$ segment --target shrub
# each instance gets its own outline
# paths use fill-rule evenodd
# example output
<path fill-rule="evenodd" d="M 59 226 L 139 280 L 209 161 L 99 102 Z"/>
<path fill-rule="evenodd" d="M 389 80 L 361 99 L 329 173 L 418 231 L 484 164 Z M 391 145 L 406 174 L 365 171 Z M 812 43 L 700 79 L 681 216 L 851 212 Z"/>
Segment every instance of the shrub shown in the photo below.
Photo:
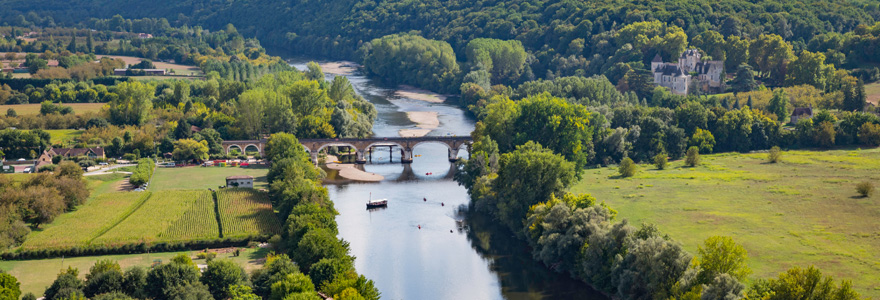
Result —
<path fill-rule="evenodd" d="M 39 167 L 38 170 L 38 172 L 54 172 L 56 168 L 56 165 L 52 164 L 47 164 L 49 165 L 44 165 Z"/>
<path fill-rule="evenodd" d="M 633 160 L 628 157 L 625 157 L 621 162 L 618 170 L 621 176 L 624 177 L 630 177 L 635 175 L 637 171 L 637 167 L 633 161 Z"/>
<path fill-rule="evenodd" d="M 6 116 L 9 117 L 17 117 L 17 113 L 13 108 L 9 108 L 8 110 L 7 108 Z"/>
<path fill-rule="evenodd" d="M 865 181 L 858 184 L 857 183 L 856 189 L 859 194 L 863 197 L 869 197 L 873 194 L 874 190 L 874 187 L 872 183 L 868 181 Z"/>
<path fill-rule="evenodd" d="M 781 155 L 781 149 L 777 146 L 773 146 L 770 150 L 768 154 L 768 161 L 771 163 L 777 163 L 780 161 Z"/>
<path fill-rule="evenodd" d="M 858 135 L 859 139 L 863 144 L 873 146 L 880 146 L 880 125 L 871 123 L 865 123 L 860 127 Z"/>
<path fill-rule="evenodd" d="M 665 153 L 659 153 L 661 154 L 657 154 L 654 158 L 654 164 L 657 168 L 659 170 L 664 170 L 666 167 L 668 163 L 667 156 Z"/>
<path fill-rule="evenodd" d="M 134 161 L 138 158 L 137 157 L 135 154 L 129 153 L 127 153 L 122 156 L 123 161 L 124 160 L 130 161 Z"/>
<path fill-rule="evenodd" d="M 689 167 L 694 167 L 700 164 L 700 157 L 699 150 L 700 149 L 695 146 L 691 146 L 687 151 L 685 164 Z"/>

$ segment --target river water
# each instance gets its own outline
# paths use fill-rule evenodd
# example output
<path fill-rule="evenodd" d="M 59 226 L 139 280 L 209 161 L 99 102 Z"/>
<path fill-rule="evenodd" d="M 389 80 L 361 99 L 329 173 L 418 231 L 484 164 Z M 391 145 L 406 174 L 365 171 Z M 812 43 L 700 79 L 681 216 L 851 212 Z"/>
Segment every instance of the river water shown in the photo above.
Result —
<path fill-rule="evenodd" d="M 526 245 L 486 217 L 467 212 L 468 197 L 466 189 L 452 180 L 454 168 L 447 158 L 447 146 L 437 143 L 427 143 L 414 147 L 414 163 L 401 165 L 399 149 L 389 152 L 388 148 L 374 151 L 370 162 L 362 166 L 365 171 L 379 174 L 385 177 L 384 181 L 373 183 L 361 183 L 336 180 L 325 185 L 340 215 L 336 217 L 341 238 L 349 242 L 358 272 L 375 281 L 383 299 L 608 299 L 602 295 L 565 275 L 552 272 L 530 258 Z M 428 136 L 469 135 L 474 127 L 474 120 L 454 104 L 438 104 L 394 96 L 395 91 L 357 73 L 347 76 L 357 92 L 375 105 L 379 113 L 373 129 L 375 137 L 396 137 L 399 130 L 417 128 L 406 116 L 406 111 L 430 111 L 439 113 L 440 126 Z M 365 204 L 370 197 L 374 199 L 388 198 L 388 208 L 376 210 L 365 210 Z M 305 69 L 305 60 L 296 60 L 291 64 L 301 70 Z M 328 74 L 326 79 L 331 80 L 334 75 Z M 463 148 L 461 156 L 468 156 Z"/>

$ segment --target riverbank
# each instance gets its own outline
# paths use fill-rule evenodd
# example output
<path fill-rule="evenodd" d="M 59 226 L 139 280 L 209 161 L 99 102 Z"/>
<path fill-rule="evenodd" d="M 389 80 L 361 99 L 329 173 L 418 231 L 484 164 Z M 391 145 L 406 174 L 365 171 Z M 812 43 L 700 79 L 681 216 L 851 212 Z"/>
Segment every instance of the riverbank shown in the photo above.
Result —
<path fill-rule="evenodd" d="M 440 126 L 439 117 L 439 112 L 433 111 L 414 111 L 412 112 L 406 112 L 406 116 L 411 122 L 415 123 L 417 128 L 401 129 L 397 133 L 402 137 L 423 137 Z"/>
<path fill-rule="evenodd" d="M 325 165 L 328 169 L 337 170 L 339 176 L 349 180 L 359 181 L 366 182 L 378 182 L 384 180 L 384 176 L 377 174 L 364 171 L 356 168 L 355 164 L 332 163 L 338 160 L 337 156 L 329 155 L 327 157 L 327 164 Z"/>

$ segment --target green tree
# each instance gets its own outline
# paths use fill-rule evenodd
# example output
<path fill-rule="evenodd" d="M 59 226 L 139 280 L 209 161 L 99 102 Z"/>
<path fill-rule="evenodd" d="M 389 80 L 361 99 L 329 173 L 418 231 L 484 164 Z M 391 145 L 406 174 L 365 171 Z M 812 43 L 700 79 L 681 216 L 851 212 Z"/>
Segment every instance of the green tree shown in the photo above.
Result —
<path fill-rule="evenodd" d="M 712 153 L 713 149 L 715 145 L 715 138 L 709 130 L 697 129 L 696 131 L 689 141 L 688 145 L 692 147 L 698 147 L 700 153 Z"/>
<path fill-rule="evenodd" d="M 736 74 L 734 79 L 730 84 L 732 89 L 737 92 L 747 92 L 755 90 L 758 88 L 758 85 L 754 79 L 754 76 L 751 67 L 745 64 L 741 64 L 737 69 Z"/>
<path fill-rule="evenodd" d="M 719 274 L 727 274 L 738 280 L 745 280 L 751 272 L 747 264 L 747 252 L 742 246 L 735 243 L 732 238 L 724 236 L 712 236 L 704 241 L 703 245 L 698 248 L 699 257 L 699 261 L 701 269 L 698 277 L 698 281 L 703 284 L 710 284 Z"/>
<path fill-rule="evenodd" d="M 638 167 L 636 165 L 633 161 L 633 160 L 628 157 L 625 157 L 620 163 L 618 169 L 618 173 L 619 173 L 621 177 L 631 177 L 635 175 L 637 171 Z"/>
<path fill-rule="evenodd" d="M 774 91 L 773 96 L 769 101 L 767 108 L 768 112 L 775 114 L 777 118 L 780 122 L 785 122 L 785 120 L 789 118 L 789 98 L 784 89 L 781 88 Z"/>
<path fill-rule="evenodd" d="M 806 84 L 811 85 L 821 90 L 825 90 L 825 84 L 824 69 L 827 68 L 825 64 L 825 56 L 821 53 L 816 53 L 804 50 L 798 56 L 798 57 L 789 63 L 786 77 L 785 84 L 790 86 Z"/>
<path fill-rule="evenodd" d="M 88 54 L 89 53 L 94 53 L 94 46 L 93 35 L 91 30 L 88 30 L 87 41 L 86 45 Z"/>
<path fill-rule="evenodd" d="M 7 108 L 6 116 L 9 117 L 17 117 L 17 113 L 13 108 L 9 108 L 8 110 Z"/>
<path fill-rule="evenodd" d="M 782 84 L 786 74 L 786 67 L 788 63 L 794 56 L 792 46 L 783 40 L 781 36 L 773 34 L 762 34 L 752 42 L 749 48 L 750 60 L 750 65 L 756 69 L 765 78 L 773 84 L 778 85 Z"/>
<path fill-rule="evenodd" d="M 478 38 L 470 41 L 467 45 L 465 51 L 466 56 L 471 64 L 480 65 L 492 75 L 492 82 L 497 83 L 511 84 L 517 81 L 523 72 L 526 62 L 527 54 L 521 42 L 516 40 L 505 41 L 494 39 Z"/>
<path fill-rule="evenodd" d="M 806 269 L 795 267 L 790 269 L 786 272 L 782 273 L 776 278 L 755 283 L 749 292 L 748 299 L 767 299 L 772 300 L 795 299 L 823 299 L 846 300 L 857 300 L 861 298 L 857 292 L 853 290 L 851 283 L 848 281 L 842 281 L 839 285 L 834 282 L 833 277 L 829 276 L 823 276 L 821 271 L 812 266 Z"/>
<path fill-rule="evenodd" d="M 325 77 L 320 65 L 315 62 L 308 62 L 307 65 L 307 70 L 305 74 L 307 79 L 312 80 L 317 80 L 315 81 L 323 82 Z"/>
<path fill-rule="evenodd" d="M 78 269 L 69 268 L 61 272 L 53 283 L 48 287 L 44 293 L 45 298 L 49 300 L 64 299 L 62 298 L 73 293 L 78 294 L 82 294 L 82 290 L 85 284 L 78 277 Z"/>
<path fill-rule="evenodd" d="M 773 163 L 777 163 L 780 161 L 781 157 L 781 151 L 779 147 L 778 146 L 774 146 L 769 150 L 768 155 L 768 162 Z"/>
<path fill-rule="evenodd" d="M 73 53 L 76 53 L 77 51 L 76 36 L 76 29 L 74 29 L 71 34 L 71 40 L 67 48 L 67 50 Z"/>
<path fill-rule="evenodd" d="M 299 161 L 308 161 L 308 157 L 302 146 L 294 135 L 286 133 L 276 133 L 271 136 L 264 150 L 266 158 L 271 161 L 279 161 L 286 158 L 290 158 Z"/>
<path fill-rule="evenodd" d="M 700 164 L 700 157 L 699 150 L 700 149 L 695 146 L 691 146 L 693 147 L 688 148 L 686 155 L 685 165 L 689 167 L 694 167 Z"/>
<path fill-rule="evenodd" d="M 547 200 L 551 195 L 559 193 L 572 184 L 576 180 L 574 165 L 563 157 L 543 147 L 539 143 L 529 142 L 524 145 L 517 147 L 515 151 L 503 154 L 500 161 L 500 165 L 497 177 L 492 183 L 492 189 L 498 196 L 479 200 L 488 207 L 496 208 L 495 216 L 504 224 L 516 232 L 521 231 L 522 223 L 530 206 Z"/>
<path fill-rule="evenodd" d="M 116 86 L 116 93 L 119 97 L 110 103 L 109 115 L 112 123 L 118 125 L 142 125 L 149 119 L 152 108 L 153 88 L 149 85 L 136 81 L 127 81 Z"/>
<path fill-rule="evenodd" d="M 291 273 L 293 274 L 288 274 L 278 281 L 273 284 L 272 283 L 270 300 L 278 300 L 287 299 L 292 295 L 296 295 L 296 297 L 302 297 L 306 294 L 308 294 L 312 297 L 307 296 L 303 298 L 293 298 L 296 299 L 316 299 L 318 295 L 314 293 L 315 289 L 314 285 L 307 275 L 300 273 Z"/>
<path fill-rule="evenodd" d="M 262 300 L 262 298 L 257 295 L 253 293 L 251 287 L 244 285 L 232 285 L 228 287 L 229 293 L 229 299 L 234 300 Z"/>
<path fill-rule="evenodd" d="M 208 154 L 209 150 L 207 141 L 196 141 L 192 139 L 184 139 L 176 141 L 173 153 L 173 158 L 177 161 L 189 161 L 193 160 L 204 161 L 209 158 Z"/>
<path fill-rule="evenodd" d="M 21 295 L 20 284 L 17 279 L 13 276 L 9 274 L 5 273 L 0 273 L 0 299 L 5 300 L 18 300 Z"/>
<path fill-rule="evenodd" d="M 880 146 L 880 124 L 869 123 L 865 123 L 860 127 L 858 135 L 859 141 L 863 144 L 871 146 Z"/>
<path fill-rule="evenodd" d="M 180 119 L 179 119 L 173 133 L 175 138 L 178 139 L 187 139 L 192 137 L 191 125 L 187 122 L 186 118 L 182 118 Z"/>
<path fill-rule="evenodd" d="M 179 263 L 173 262 L 168 264 L 164 264 L 154 268 L 149 271 L 146 278 L 146 282 L 145 291 L 148 297 L 155 299 L 174 299 L 170 296 L 175 292 L 175 288 L 182 287 L 198 283 L 199 275 L 199 271 L 197 267 L 184 263 Z"/>
<path fill-rule="evenodd" d="M 668 162 L 666 153 L 660 153 L 655 156 L 653 160 L 654 164 L 658 170 L 664 170 L 667 166 Z"/>
<path fill-rule="evenodd" d="M 215 299 L 225 299 L 233 297 L 230 287 L 247 283 L 247 276 L 243 269 L 231 260 L 220 260 L 213 260 L 209 262 L 207 268 L 201 277 L 201 282 L 208 286 L 209 290 Z"/>

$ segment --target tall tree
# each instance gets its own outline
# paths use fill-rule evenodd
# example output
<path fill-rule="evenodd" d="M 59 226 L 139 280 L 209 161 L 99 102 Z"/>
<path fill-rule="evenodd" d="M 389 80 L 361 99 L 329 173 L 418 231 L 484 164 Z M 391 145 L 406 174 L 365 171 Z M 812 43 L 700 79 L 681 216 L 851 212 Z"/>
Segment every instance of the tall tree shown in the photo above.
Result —
<path fill-rule="evenodd" d="M 71 33 L 71 40 L 67 48 L 70 52 L 75 53 L 77 52 L 76 35 L 76 29 L 75 27 Z"/>

